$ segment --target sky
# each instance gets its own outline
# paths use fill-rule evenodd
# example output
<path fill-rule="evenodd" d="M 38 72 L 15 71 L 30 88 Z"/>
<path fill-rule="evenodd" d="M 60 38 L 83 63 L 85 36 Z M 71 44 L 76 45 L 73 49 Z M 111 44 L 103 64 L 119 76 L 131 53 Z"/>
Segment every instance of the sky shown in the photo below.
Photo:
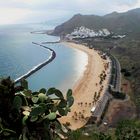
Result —
<path fill-rule="evenodd" d="M 140 8 L 140 0 L 0 0 L 0 24 L 11 24 L 28 23 L 32 23 L 45 22 L 53 20 L 58 20 L 59 22 L 63 22 L 63 20 L 67 20 L 75 14 L 79 13 L 84 14 L 104 15 L 110 13 L 114 11 L 120 12 L 124 12 L 128 10 L 136 8 Z"/>

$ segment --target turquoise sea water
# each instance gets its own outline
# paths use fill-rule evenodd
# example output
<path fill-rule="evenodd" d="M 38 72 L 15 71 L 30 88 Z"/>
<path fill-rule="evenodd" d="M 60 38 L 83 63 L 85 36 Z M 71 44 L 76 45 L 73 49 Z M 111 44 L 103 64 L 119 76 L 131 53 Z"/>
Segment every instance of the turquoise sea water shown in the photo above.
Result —
<path fill-rule="evenodd" d="M 52 27 L 45 24 L 28 24 L 24 25 L 12 25 L 0 26 L 0 78 L 1 76 L 5 77 L 10 75 L 12 79 L 15 79 L 21 76 L 26 73 L 30 70 L 35 66 L 47 59 L 50 55 L 50 53 L 45 49 L 36 45 L 32 44 L 32 42 L 36 42 L 39 43 L 49 41 L 55 41 L 59 40 L 59 37 L 49 36 L 45 34 L 31 34 L 30 32 L 34 31 L 51 29 Z M 61 43 L 57 44 L 46 44 L 46 46 L 51 48 L 55 50 L 56 54 L 56 57 L 53 62 L 52 62 L 41 69 L 32 75 L 28 78 L 30 88 L 34 90 L 37 90 L 43 87 L 46 88 L 51 87 L 55 87 L 59 88 L 64 91 L 69 88 L 72 88 L 75 83 L 78 79 L 82 73 L 84 69 L 86 64 L 87 58 L 86 54 L 78 50 L 70 48 Z"/>

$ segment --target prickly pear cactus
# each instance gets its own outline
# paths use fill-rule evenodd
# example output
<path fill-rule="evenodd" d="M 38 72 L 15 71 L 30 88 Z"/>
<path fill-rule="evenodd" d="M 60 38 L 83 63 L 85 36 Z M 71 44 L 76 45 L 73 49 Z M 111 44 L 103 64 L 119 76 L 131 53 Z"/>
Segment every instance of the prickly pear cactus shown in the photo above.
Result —
<path fill-rule="evenodd" d="M 72 95 L 72 90 L 68 90 L 67 95 L 66 93 L 66 98 L 64 98 L 63 93 L 59 90 L 55 88 L 45 89 L 44 88 L 39 90 L 40 91 L 32 92 L 32 91 L 28 89 L 28 83 L 25 79 L 22 80 L 20 85 L 15 85 L 11 80 L 9 76 L 7 79 L 4 79 L 0 81 L 0 139 L 4 139 L 25 140 L 37 140 L 41 139 L 45 140 L 60 139 L 60 136 L 65 135 L 63 131 L 63 127 L 60 123 L 58 119 L 59 118 L 66 115 L 70 112 L 70 108 L 73 104 L 74 103 L 74 99 Z"/>

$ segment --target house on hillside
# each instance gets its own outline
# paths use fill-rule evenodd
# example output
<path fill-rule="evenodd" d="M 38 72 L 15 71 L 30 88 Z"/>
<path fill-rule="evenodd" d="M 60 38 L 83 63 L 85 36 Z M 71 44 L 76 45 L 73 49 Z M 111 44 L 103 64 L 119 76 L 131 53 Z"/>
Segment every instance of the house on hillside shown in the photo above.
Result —
<path fill-rule="evenodd" d="M 107 38 L 105 39 L 109 38 L 113 38 L 116 39 L 121 38 L 123 38 L 127 35 L 113 35 L 113 33 L 108 30 L 109 29 L 104 28 L 97 31 L 96 31 L 92 29 L 87 28 L 83 26 L 79 27 L 78 27 L 74 29 L 74 31 L 69 34 L 66 35 L 65 38 L 67 40 L 79 39 L 90 38 Z"/>

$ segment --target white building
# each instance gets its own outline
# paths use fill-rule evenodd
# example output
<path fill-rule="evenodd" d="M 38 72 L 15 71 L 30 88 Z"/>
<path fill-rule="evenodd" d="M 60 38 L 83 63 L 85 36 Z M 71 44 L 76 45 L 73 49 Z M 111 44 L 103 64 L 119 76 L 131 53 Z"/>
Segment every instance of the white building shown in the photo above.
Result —
<path fill-rule="evenodd" d="M 97 31 L 95 31 L 90 29 L 83 26 L 79 27 L 78 27 L 75 29 L 74 30 L 72 33 L 66 35 L 66 38 L 70 40 L 77 38 L 86 38 L 91 37 L 89 38 L 98 37 L 106 37 L 112 34 L 111 33 L 108 29 L 105 28 Z M 120 36 L 122 35 L 118 35 L 116 36 L 111 36 L 114 38 L 122 38 L 126 36 L 124 35 Z"/>
<path fill-rule="evenodd" d="M 105 36 L 109 36 L 111 34 L 108 29 L 102 29 L 103 32 Z"/>

